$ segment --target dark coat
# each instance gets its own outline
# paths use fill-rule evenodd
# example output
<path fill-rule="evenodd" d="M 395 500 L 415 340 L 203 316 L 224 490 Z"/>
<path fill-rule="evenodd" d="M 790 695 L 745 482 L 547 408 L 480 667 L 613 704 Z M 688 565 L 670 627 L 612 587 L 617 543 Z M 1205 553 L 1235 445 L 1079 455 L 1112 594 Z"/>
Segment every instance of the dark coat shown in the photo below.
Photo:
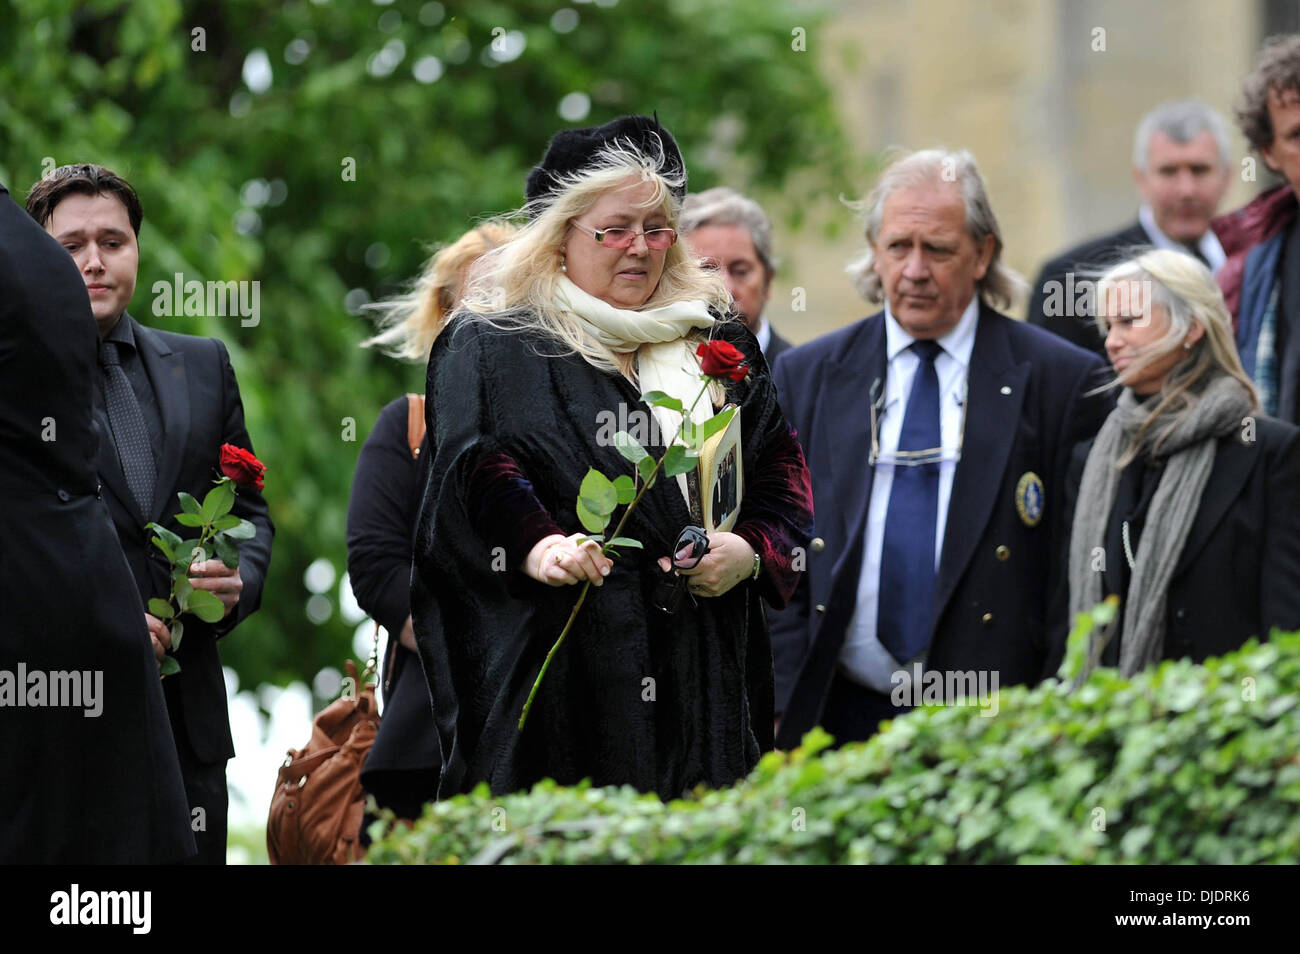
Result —
<path fill-rule="evenodd" d="M 1057 555 L 1068 529 L 1061 491 L 1073 446 L 1096 431 L 1109 409 L 1109 399 L 1085 395 L 1102 381 L 1100 360 L 1048 333 L 1012 320 L 981 304 L 969 373 L 963 454 L 956 468 L 936 586 L 934 628 L 927 665 L 934 670 L 997 670 L 1002 685 L 1036 682 L 1043 676 L 1048 656 L 1048 623 L 1053 613 L 1064 613 L 1064 580 Z M 812 474 L 816 524 L 807 570 L 789 607 L 771 618 L 779 704 L 784 709 L 777 745 L 791 748 L 819 721 L 855 606 L 873 472 L 867 461 L 871 442 L 869 394 L 886 369 L 884 312 L 787 352 L 774 371 L 781 404 L 799 435 Z M 1029 527 L 1017 511 L 1017 484 L 1028 471 L 1039 475 L 1046 493 L 1041 523 Z"/>
<path fill-rule="evenodd" d="M 549 667 L 522 734 L 516 724 L 544 658 L 568 619 L 581 587 L 546 587 L 495 554 L 511 550 L 511 540 L 484 538 L 468 504 L 477 459 L 503 451 L 517 462 L 541 504 L 566 533 L 580 530 L 575 508 L 579 485 L 590 466 L 610 475 L 631 474 L 632 467 L 600 432 L 600 414 L 650 413 L 634 386 L 621 375 L 599 372 L 577 356 L 550 357 L 556 346 L 457 318 L 433 346 L 428 371 L 426 413 L 433 456 L 416 538 L 412 601 L 414 628 L 430 685 L 444 760 L 440 799 L 485 781 L 498 793 L 522 789 L 547 776 L 569 785 L 585 778 L 675 797 L 699 783 L 727 786 L 748 773 L 772 743 L 772 658 L 760 594 L 777 603 L 767 576 L 740 583 L 718 598 L 687 599 L 679 613 L 669 617 L 653 606 L 655 587 L 664 576 L 656 565 L 691 518 L 675 479 L 657 478 L 623 529 L 645 549 L 624 548 L 603 586 L 591 588 L 569 636 Z M 762 476 L 788 463 L 768 460 L 769 447 L 788 447 L 805 482 L 802 460 L 780 413 L 756 339 L 737 322 L 724 322 L 714 333 L 742 350 L 755 363 L 750 382 L 728 383 L 728 399 L 741 405 L 743 467 L 750 480 L 736 533 L 748 522 L 810 524 L 809 513 L 789 513 L 785 498 L 766 489 Z M 646 451 L 658 457 L 663 447 L 647 444 Z"/>
<path fill-rule="evenodd" d="M 146 522 L 157 522 L 188 540 L 197 534 L 173 519 L 180 510 L 177 493 L 184 491 L 201 500 L 219 476 L 220 447 L 226 442 L 252 451 L 237 383 L 225 346 L 219 340 L 148 329 L 126 313 L 121 320 L 131 321 L 140 357 L 153 385 L 166 436 L 158 469 L 152 512 L 142 521 L 131 496 L 102 403 L 96 412 L 102 434 L 97 469 L 121 544 L 133 572 L 143 611 L 150 597 L 165 598 L 171 586 L 168 560 L 150 542 L 151 533 L 143 528 Z M 201 763 L 223 762 L 234 756 L 223 675 L 216 642 L 259 607 L 270 559 L 274 529 L 262 494 L 251 488 L 240 487 L 231 513 L 255 523 L 256 537 L 239 542 L 242 593 L 235 610 L 218 624 L 208 624 L 190 615 L 184 618 L 184 634 L 176 657 L 183 670 L 163 682 L 174 727 L 182 720 L 194 753 Z"/>
<path fill-rule="evenodd" d="M 793 346 L 791 342 L 779 334 L 773 325 L 769 322 L 771 333 L 767 348 L 763 353 L 769 367 L 774 367 L 777 359 Z"/>
<path fill-rule="evenodd" d="M 84 284 L 69 255 L 0 188 L 0 456 L 0 606 L 0 671 L 101 671 L 100 715 L 87 718 L 82 708 L 0 708 L 0 762 L 6 779 L 0 786 L 0 863 L 171 863 L 194 853 L 189 812 L 151 643 L 135 589 L 96 479 L 95 466 L 99 437 L 92 412 L 95 390 L 96 330 Z"/>
<path fill-rule="evenodd" d="M 1233 318 L 1236 344 L 1246 375 L 1257 381 L 1257 359 L 1262 326 L 1275 286 L 1280 286 L 1272 343 L 1276 377 L 1276 417 L 1293 422 L 1300 420 L 1300 315 L 1295 308 L 1300 295 L 1295 284 L 1300 280 L 1295 267 L 1296 249 L 1290 247 L 1297 213 L 1296 193 L 1286 183 L 1262 194 L 1242 208 L 1213 221 L 1212 226 L 1228 257 L 1216 276 Z"/>
<path fill-rule="evenodd" d="M 1059 282 L 1061 290 L 1060 303 L 1073 306 L 1078 299 L 1082 280 L 1090 277 L 1085 273 L 1102 269 L 1128 258 L 1134 250 L 1151 245 L 1152 239 L 1138 221 L 1123 229 L 1088 241 L 1066 251 L 1046 263 L 1033 283 L 1027 317 L 1029 322 L 1045 328 L 1073 343 L 1106 358 L 1103 339 L 1096 327 L 1092 315 L 1077 315 L 1073 309 L 1066 313 L 1048 315 L 1049 282 Z M 1073 300 L 1068 294 L 1067 273 L 1075 272 Z"/>
<path fill-rule="evenodd" d="M 1274 418 L 1257 417 L 1254 442 L 1243 441 L 1241 429 L 1219 438 L 1214 464 L 1169 587 L 1164 659 L 1190 658 L 1196 662 L 1233 651 L 1254 635 L 1266 640 L 1273 626 L 1289 632 L 1300 629 L 1300 428 Z M 1067 505 L 1072 516 L 1091 440 L 1077 449 L 1067 482 Z M 1063 655 L 1065 627 L 1060 627 L 1054 648 L 1054 669 Z"/>
<path fill-rule="evenodd" d="M 388 632 L 383 678 L 385 703 L 381 725 L 362 771 L 362 784 L 385 805 L 401 811 L 433 798 L 441 757 L 428 688 L 418 655 L 399 644 L 399 635 L 411 610 L 412 543 L 430 457 L 427 434 L 418 459 L 412 456 L 408 440 L 408 400 L 404 395 L 384 408 L 360 452 L 352 484 L 347 521 L 348 573 L 357 604 Z M 414 812 L 398 811 L 409 818 Z"/>

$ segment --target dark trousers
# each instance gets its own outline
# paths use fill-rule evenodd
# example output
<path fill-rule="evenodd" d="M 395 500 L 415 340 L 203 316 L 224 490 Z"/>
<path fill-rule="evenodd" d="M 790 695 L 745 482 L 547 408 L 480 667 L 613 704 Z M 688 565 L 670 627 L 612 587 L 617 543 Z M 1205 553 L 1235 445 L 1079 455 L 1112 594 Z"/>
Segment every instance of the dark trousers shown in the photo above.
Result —
<path fill-rule="evenodd" d="M 887 694 L 883 694 L 852 681 L 837 670 L 828 693 L 821 723 L 823 728 L 835 738 L 837 746 L 848 742 L 865 741 L 875 734 L 881 722 L 895 717 L 910 710 L 905 706 L 895 706 Z"/>
<path fill-rule="evenodd" d="M 191 827 L 198 850 L 198 854 L 185 860 L 183 864 L 222 865 L 226 864 L 228 795 L 225 759 L 215 763 L 200 762 L 194 752 L 178 705 L 169 705 L 182 776 L 191 815 Z"/>

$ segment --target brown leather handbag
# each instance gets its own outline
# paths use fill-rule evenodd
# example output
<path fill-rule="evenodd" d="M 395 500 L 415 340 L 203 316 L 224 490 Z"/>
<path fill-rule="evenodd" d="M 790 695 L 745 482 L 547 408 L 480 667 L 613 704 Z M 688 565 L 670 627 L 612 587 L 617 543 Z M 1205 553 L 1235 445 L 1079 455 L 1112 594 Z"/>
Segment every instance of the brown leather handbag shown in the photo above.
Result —
<path fill-rule="evenodd" d="M 272 864 L 344 864 L 362 859 L 364 852 L 360 839 L 367 797 L 359 779 L 367 755 L 374 742 L 380 723 L 373 682 L 358 686 L 374 673 L 377 661 L 378 627 L 376 623 L 375 642 L 367 669 L 360 679 L 351 659 L 344 664 L 354 690 L 329 706 L 314 718 L 312 736 L 304 750 L 291 749 L 280 771 L 268 818 L 267 841 L 269 859 Z M 424 395 L 408 394 L 408 443 L 412 457 L 418 459 L 425 434 Z M 395 652 L 397 640 L 392 637 L 388 654 Z"/>
<path fill-rule="evenodd" d="M 267 845 L 270 864 L 290 865 L 343 864 L 360 860 L 364 854 L 360 839 L 366 796 L 359 779 L 362 767 L 380 725 L 373 682 L 360 686 L 355 664 L 350 659 L 344 664 L 353 689 L 315 716 L 311 740 L 303 750 L 290 749 L 285 763 L 281 766 L 267 823 Z"/>

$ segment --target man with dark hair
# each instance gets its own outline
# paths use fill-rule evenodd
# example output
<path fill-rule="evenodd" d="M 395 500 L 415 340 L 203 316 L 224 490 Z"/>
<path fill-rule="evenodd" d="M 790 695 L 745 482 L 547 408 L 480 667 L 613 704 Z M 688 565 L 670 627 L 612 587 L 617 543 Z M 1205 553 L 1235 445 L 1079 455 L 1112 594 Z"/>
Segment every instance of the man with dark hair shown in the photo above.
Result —
<path fill-rule="evenodd" d="M 171 637 L 159 619 L 145 611 L 149 598 L 167 598 L 171 582 L 170 563 L 151 543 L 145 525 L 153 521 L 185 536 L 185 529 L 175 521 L 180 491 L 202 499 L 220 472 L 220 449 L 227 443 L 252 451 L 237 383 L 225 346 L 218 340 L 147 329 L 126 312 L 136 285 L 141 204 L 130 184 L 100 166 L 63 166 L 35 185 L 28 196 L 27 210 L 71 255 L 86 285 L 99 335 L 99 386 L 103 399 L 95 410 L 102 434 L 97 464 L 111 513 L 139 593 L 139 606 L 155 639 L 166 646 Z M 227 615 L 214 625 L 186 615 L 183 642 L 175 652 L 182 671 L 166 679 L 163 687 L 192 813 L 200 863 L 224 864 L 228 799 L 224 763 L 234 755 L 217 641 L 258 608 L 270 558 L 273 529 L 262 494 L 249 487 L 240 487 L 232 513 L 255 523 L 256 537 L 239 542 L 239 567 L 228 567 L 216 557 L 191 566 L 191 583 L 209 591 L 222 601 Z"/>
<path fill-rule="evenodd" d="M 1231 160 L 1227 126 L 1221 115 L 1202 101 L 1188 100 L 1162 103 L 1141 119 L 1135 133 L 1132 175 L 1142 201 L 1136 220 L 1121 230 L 1082 243 L 1046 263 L 1034 283 L 1027 319 L 1105 358 L 1104 348 L 1085 289 L 1095 280 L 1094 274 L 1146 247 L 1168 248 L 1196 256 L 1212 270 L 1221 266 L 1226 256 L 1209 224 L 1228 188 Z"/>
<path fill-rule="evenodd" d="M 1217 277 L 1233 319 L 1238 351 L 1245 369 L 1257 387 L 1263 412 L 1290 422 L 1300 422 L 1300 219 L 1297 215 L 1297 191 L 1300 187 L 1300 35 L 1283 35 L 1267 40 L 1253 72 L 1246 77 L 1235 117 L 1244 136 L 1272 170 L 1286 180 L 1241 208 L 1212 223 L 1228 257 Z"/>
<path fill-rule="evenodd" d="M 189 813 L 155 659 L 133 584 L 95 474 L 95 453 L 100 440 L 93 415 L 94 341 L 86 293 L 68 256 L 13 201 L 0 183 L 0 413 L 0 607 L 0 762 L 6 777 L 0 788 L 0 864 L 127 864 L 179 862 L 194 851 Z"/>
<path fill-rule="evenodd" d="M 142 206 L 136 192 L 126 181 L 103 167 L 91 164 L 77 164 L 59 167 L 34 185 L 29 193 L 26 205 L 28 213 L 39 223 L 46 223 L 53 214 L 54 208 L 62 199 L 72 194 L 91 196 L 103 195 L 116 197 L 124 207 L 133 233 L 138 238 L 143 216 Z"/>

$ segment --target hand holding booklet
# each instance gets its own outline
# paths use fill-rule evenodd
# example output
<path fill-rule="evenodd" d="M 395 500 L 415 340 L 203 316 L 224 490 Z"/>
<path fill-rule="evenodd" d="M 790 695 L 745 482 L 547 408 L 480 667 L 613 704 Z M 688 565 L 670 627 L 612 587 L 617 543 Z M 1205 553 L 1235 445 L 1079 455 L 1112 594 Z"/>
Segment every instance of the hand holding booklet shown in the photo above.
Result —
<path fill-rule="evenodd" d="M 741 444 L 740 408 L 735 405 L 727 405 L 720 413 L 732 412 L 731 419 L 726 427 L 704 440 L 700 447 L 696 469 L 686 474 L 690 493 L 692 517 L 708 531 L 729 531 L 736 525 L 744 490 Z"/>

